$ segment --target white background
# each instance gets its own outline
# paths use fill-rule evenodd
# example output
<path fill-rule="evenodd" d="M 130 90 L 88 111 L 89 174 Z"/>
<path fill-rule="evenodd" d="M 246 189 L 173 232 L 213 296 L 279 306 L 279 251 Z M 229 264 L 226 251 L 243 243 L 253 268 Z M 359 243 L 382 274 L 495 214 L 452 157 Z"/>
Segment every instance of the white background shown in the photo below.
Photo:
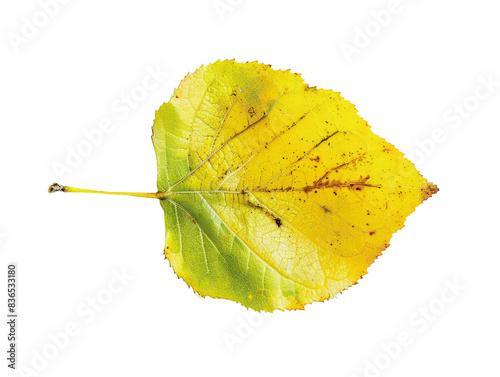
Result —
<path fill-rule="evenodd" d="M 1 168 L 0 271 L 1 313 L 5 313 L 7 262 L 18 263 L 19 293 L 18 362 L 39 376 L 271 376 L 445 376 L 497 375 L 500 331 L 498 298 L 500 250 L 498 240 L 498 164 L 500 79 L 499 8 L 493 0 L 460 1 L 402 0 L 388 20 L 389 1 L 305 1 L 221 0 L 228 10 L 218 13 L 212 0 L 196 1 L 70 1 L 45 16 L 39 1 L 2 2 L 0 9 L 1 40 L 0 79 L 0 154 Z M 155 110 L 169 98 L 181 79 L 201 65 L 230 57 L 242 62 L 255 60 L 301 73 L 309 84 L 337 91 L 354 103 L 375 132 L 397 146 L 415 162 L 424 176 L 439 186 L 440 192 L 418 208 L 359 284 L 329 302 L 307 306 L 305 311 L 279 313 L 259 318 L 234 302 L 198 298 L 175 274 L 163 257 L 164 231 L 162 210 L 157 200 L 77 194 L 47 195 L 47 187 L 59 178 L 63 184 L 91 189 L 152 192 L 156 190 L 156 163 L 150 136 Z M 113 121 L 114 129 L 87 155 L 60 178 L 53 167 L 66 158 L 104 118 Z M 169 73 L 126 115 L 113 109 L 114 102 L 138 89 L 150 68 Z M 98 296 L 111 302 L 90 313 L 87 299 Z M 7 326 L 1 325 L 0 354 L 7 355 Z M 123 285 L 112 280 L 123 269 L 134 278 Z M 439 298 L 449 284 L 461 285 L 456 294 L 446 291 L 448 304 Z M 408 334 L 411 344 L 393 346 L 400 332 Z M 78 329 L 68 341 L 60 334 L 68 324 Z M 112 282 L 120 291 L 109 297 L 105 291 Z M 37 34 L 24 25 L 34 20 L 39 25 Z M 0 375 L 10 375 L 2 355 Z M 467 112 L 457 117 L 454 111 L 465 103 Z M 497 83 L 488 90 L 480 83 L 489 79 Z M 358 50 L 350 55 L 342 51 L 348 44 Z M 418 312 L 430 307 L 431 321 Z M 383 344 L 392 344 L 392 351 L 384 351 Z M 359 30 L 372 34 L 363 40 Z M 240 342 L 230 347 L 226 339 Z"/>

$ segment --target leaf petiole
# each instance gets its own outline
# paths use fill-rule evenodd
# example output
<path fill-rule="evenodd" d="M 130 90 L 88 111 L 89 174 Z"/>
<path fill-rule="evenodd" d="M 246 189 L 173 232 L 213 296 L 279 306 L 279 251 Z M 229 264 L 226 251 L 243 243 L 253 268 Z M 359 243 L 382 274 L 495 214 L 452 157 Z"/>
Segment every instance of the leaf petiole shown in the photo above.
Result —
<path fill-rule="evenodd" d="M 117 192 L 101 191 L 91 190 L 76 188 L 68 186 L 64 186 L 57 183 L 53 183 L 49 188 L 47 192 L 52 193 L 60 191 L 64 192 L 83 193 L 92 193 L 114 195 L 121 195 L 139 197 L 160 199 L 164 199 L 166 196 L 165 192 L 151 193 L 146 193 L 124 192 Z"/>

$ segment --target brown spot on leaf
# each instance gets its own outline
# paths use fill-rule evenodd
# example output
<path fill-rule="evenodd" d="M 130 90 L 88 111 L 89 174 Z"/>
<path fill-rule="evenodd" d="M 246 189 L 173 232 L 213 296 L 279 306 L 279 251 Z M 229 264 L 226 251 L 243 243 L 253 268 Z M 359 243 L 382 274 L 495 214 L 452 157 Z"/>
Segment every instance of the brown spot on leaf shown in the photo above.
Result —
<path fill-rule="evenodd" d="M 277 218 L 275 215 L 259 204 L 255 203 L 254 203 L 248 199 L 247 199 L 245 204 L 249 206 L 262 212 L 271 219 L 275 221 L 279 228 L 282 224 L 281 219 Z M 279 221 L 279 225 L 278 223 Z"/>
<path fill-rule="evenodd" d="M 371 185 L 366 182 L 371 178 L 368 175 L 365 177 L 360 176 L 359 180 L 350 182 L 342 182 L 338 180 L 334 180 L 330 181 L 328 177 L 324 176 L 317 181 L 314 181 L 312 186 L 306 186 L 303 190 L 307 193 L 315 189 L 321 188 L 340 187 L 346 187 L 350 189 L 357 190 L 359 191 L 365 187 L 378 187 L 378 186 Z"/>

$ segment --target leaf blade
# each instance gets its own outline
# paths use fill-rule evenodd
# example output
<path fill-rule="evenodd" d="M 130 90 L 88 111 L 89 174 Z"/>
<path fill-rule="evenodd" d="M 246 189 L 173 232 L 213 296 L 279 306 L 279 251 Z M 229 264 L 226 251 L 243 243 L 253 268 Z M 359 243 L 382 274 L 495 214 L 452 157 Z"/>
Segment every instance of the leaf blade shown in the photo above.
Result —
<path fill-rule="evenodd" d="M 438 189 L 425 180 L 394 146 L 374 134 L 352 105 L 337 93 L 308 87 L 299 76 L 287 71 L 277 71 L 257 63 L 243 64 L 227 61 L 202 67 L 183 81 L 168 104 L 163 105 L 157 113 L 153 130 L 158 163 L 158 188 L 168 191 L 167 201 L 176 207 L 176 219 L 172 218 L 172 209 L 163 204 L 167 231 L 166 255 L 177 273 L 200 294 L 237 301 L 256 310 L 298 309 L 311 302 L 330 298 L 357 281 L 388 245 L 392 234 L 403 227 L 405 218 L 424 200 Z M 169 250 L 180 247 L 183 232 L 192 232 L 190 221 L 199 228 L 199 241 L 189 246 L 185 259 Z M 207 271 L 193 273 L 191 269 L 203 262 L 205 257 Z M 179 207 L 187 214 L 179 224 Z M 244 260 L 253 267 L 244 269 L 240 262 Z M 180 234 L 174 243 L 176 230 Z"/>

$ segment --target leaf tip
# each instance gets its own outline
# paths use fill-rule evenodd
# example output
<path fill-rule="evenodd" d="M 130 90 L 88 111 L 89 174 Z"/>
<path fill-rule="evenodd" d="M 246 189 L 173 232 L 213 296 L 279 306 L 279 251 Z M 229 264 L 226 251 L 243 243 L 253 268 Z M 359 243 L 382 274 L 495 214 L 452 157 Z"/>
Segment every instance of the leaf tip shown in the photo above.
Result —
<path fill-rule="evenodd" d="M 439 191 L 439 188 L 435 184 L 428 182 L 426 187 L 424 187 L 423 192 L 423 200 L 426 200 Z"/>

